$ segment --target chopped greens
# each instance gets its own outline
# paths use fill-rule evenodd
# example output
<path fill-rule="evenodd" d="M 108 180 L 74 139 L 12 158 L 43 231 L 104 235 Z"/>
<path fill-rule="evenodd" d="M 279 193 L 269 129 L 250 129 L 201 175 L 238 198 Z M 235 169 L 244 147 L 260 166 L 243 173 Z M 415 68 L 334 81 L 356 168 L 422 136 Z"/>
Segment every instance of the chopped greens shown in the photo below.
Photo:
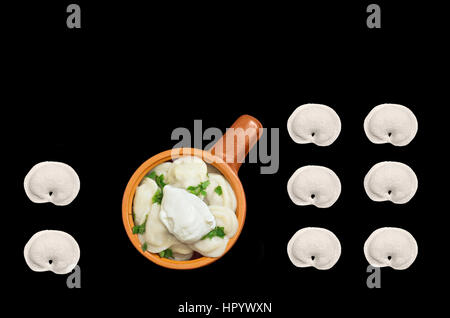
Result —
<path fill-rule="evenodd" d="M 155 203 L 161 204 L 163 196 L 163 193 L 161 189 L 159 187 L 152 198 L 152 202 Z"/>
<path fill-rule="evenodd" d="M 221 185 L 217 186 L 214 190 L 218 195 L 222 195 L 223 192 L 221 186 L 219 186 Z"/>
<path fill-rule="evenodd" d="M 146 176 L 147 177 L 153 179 L 162 190 L 166 184 L 164 181 L 164 174 L 162 174 L 158 176 L 157 175 L 155 171 L 153 171 L 153 172 Z"/>
<path fill-rule="evenodd" d="M 195 186 L 189 186 L 186 190 L 193 194 L 199 196 L 200 194 L 204 196 L 206 196 L 206 189 L 210 183 L 210 182 L 209 180 L 202 182 L 199 185 Z"/>
<path fill-rule="evenodd" d="M 132 230 L 132 233 L 135 234 L 141 234 L 145 233 L 146 223 L 147 222 L 148 214 L 147 214 L 144 222 L 140 225 L 135 225 Z"/>
<path fill-rule="evenodd" d="M 164 181 L 164 174 L 160 174 L 162 175 L 158 176 L 155 180 L 158 186 L 162 189 L 163 189 L 166 184 Z"/>
<path fill-rule="evenodd" d="M 148 175 L 146 175 L 146 177 L 150 178 L 154 180 L 155 180 L 157 176 L 155 171 L 153 171 Z"/>
<path fill-rule="evenodd" d="M 166 184 L 164 181 L 164 174 L 162 174 L 158 176 L 157 175 L 155 171 L 154 171 L 147 175 L 145 176 L 152 179 L 156 182 L 156 183 L 159 188 L 155 193 L 153 197 L 152 198 L 152 202 L 155 203 L 161 204 L 162 198 L 163 198 L 163 194 L 162 190 Z"/>
<path fill-rule="evenodd" d="M 173 253 L 171 249 L 169 248 L 165 250 L 160 252 L 159 255 L 162 258 L 166 258 L 173 257 Z"/>
<path fill-rule="evenodd" d="M 144 252 L 147 250 L 147 244 L 145 241 L 144 243 L 141 247 Z"/>
<path fill-rule="evenodd" d="M 207 238 L 209 238 L 211 239 L 216 236 L 222 238 L 225 236 L 224 227 L 217 227 L 211 231 L 200 239 L 203 240 Z"/>

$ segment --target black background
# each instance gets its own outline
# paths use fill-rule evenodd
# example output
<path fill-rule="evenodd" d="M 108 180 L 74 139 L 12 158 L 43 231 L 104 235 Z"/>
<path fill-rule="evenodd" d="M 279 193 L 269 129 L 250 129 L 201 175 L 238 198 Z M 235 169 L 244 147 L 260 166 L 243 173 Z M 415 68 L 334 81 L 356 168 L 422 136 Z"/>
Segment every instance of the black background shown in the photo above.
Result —
<path fill-rule="evenodd" d="M 428 226 L 437 220 L 429 203 L 431 175 L 427 168 L 434 128 L 429 106 L 442 103 L 437 97 L 444 85 L 440 80 L 445 55 L 439 7 L 382 3 L 382 29 L 372 31 L 366 27 L 367 3 L 330 5 L 322 2 L 308 5 L 204 3 L 143 5 L 136 3 L 78 1 L 82 11 L 82 30 L 66 29 L 66 3 L 38 3 L 17 5 L 4 13 L 8 18 L 4 48 L 7 84 L 3 86 L 9 117 L 3 116 L 4 142 L 8 164 L 4 181 L 14 185 L 8 195 L 13 206 L 7 209 L 5 222 L 18 225 L 9 233 L 7 278 L 13 278 L 9 294 L 28 301 L 19 309 L 48 313 L 54 300 L 76 312 L 122 308 L 134 315 L 143 314 L 142 307 L 172 315 L 183 302 L 220 305 L 222 301 L 272 301 L 274 314 L 294 310 L 320 315 L 327 312 L 370 312 L 385 314 L 388 307 L 416 309 L 430 305 L 424 300 L 433 290 L 429 284 L 433 273 L 427 268 L 434 239 Z M 177 143 L 169 138 L 176 127 L 193 129 L 194 119 L 201 119 L 204 128 L 217 127 L 223 130 L 242 114 L 251 114 L 260 120 L 264 127 L 280 129 L 280 166 L 277 175 L 260 175 L 260 164 L 245 163 L 238 172 L 247 196 L 247 217 L 244 229 L 236 245 L 220 260 L 204 268 L 188 271 L 176 271 L 158 267 L 139 254 L 127 239 L 121 220 L 121 199 L 128 180 L 142 162 Z M 63 230 L 74 236 L 80 245 L 81 289 L 73 290 L 66 288 L 66 275 L 32 272 L 23 261 L 23 246 L 34 233 L 45 229 Z M 380 290 L 366 288 L 367 262 L 363 253 L 363 243 L 375 229 L 385 226 L 401 227 L 409 231 L 418 241 L 419 254 L 413 265 L 404 272 L 383 267 Z M 46 160 L 66 162 L 77 171 L 81 180 L 81 190 L 75 201 L 66 207 L 31 203 L 23 189 L 23 178 L 34 164 Z M 324 165 L 336 172 L 342 182 L 342 192 L 337 202 L 328 209 L 295 206 L 287 196 L 286 181 L 296 169 L 307 164 Z M 419 133 L 408 146 L 376 145 L 369 142 L 363 131 L 363 119 L 374 106 L 385 102 L 403 104 L 414 112 L 419 122 Z M 375 163 L 387 160 L 407 163 L 419 177 L 419 190 L 411 201 L 403 205 L 373 202 L 365 195 L 363 177 Z M 309 226 L 324 227 L 334 232 L 342 244 L 342 254 L 337 264 L 328 271 L 294 267 L 286 255 L 286 243 L 297 230 Z M 326 104 L 335 109 L 342 122 L 341 135 L 331 146 L 299 145 L 291 140 L 286 129 L 287 119 L 296 107 L 309 102 Z"/>

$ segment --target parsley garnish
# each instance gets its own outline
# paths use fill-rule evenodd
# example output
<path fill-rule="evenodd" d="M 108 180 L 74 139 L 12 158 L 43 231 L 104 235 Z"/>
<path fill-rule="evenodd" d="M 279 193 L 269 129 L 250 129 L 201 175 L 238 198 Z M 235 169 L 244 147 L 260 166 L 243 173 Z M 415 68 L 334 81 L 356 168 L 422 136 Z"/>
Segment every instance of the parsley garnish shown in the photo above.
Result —
<path fill-rule="evenodd" d="M 135 225 L 132 230 L 132 233 L 135 234 L 141 234 L 145 233 L 145 229 L 148 216 L 148 214 L 147 214 L 144 222 L 140 225 Z"/>
<path fill-rule="evenodd" d="M 165 250 L 160 252 L 159 255 L 162 258 L 166 258 L 173 257 L 173 253 L 171 249 L 169 248 Z"/>
<path fill-rule="evenodd" d="M 161 204 L 163 196 L 163 193 L 161 189 L 159 187 L 152 198 L 152 202 L 155 203 Z"/>
<path fill-rule="evenodd" d="M 156 183 L 157 185 L 160 189 L 157 190 L 152 198 L 152 202 L 155 203 L 161 204 L 162 198 L 163 198 L 163 194 L 162 190 L 166 184 L 164 181 L 164 174 L 157 176 L 155 170 L 145 177 L 147 177 L 153 179 Z"/>
<path fill-rule="evenodd" d="M 162 190 L 166 184 L 164 181 L 164 174 L 162 174 L 158 176 L 157 175 L 155 171 L 153 171 L 153 172 L 146 176 L 147 177 L 153 179 Z"/>
<path fill-rule="evenodd" d="M 157 176 L 155 171 L 152 171 L 149 175 L 145 176 L 154 180 L 155 180 Z"/>
<path fill-rule="evenodd" d="M 145 242 L 141 247 L 144 252 L 147 250 L 147 243 Z"/>
<path fill-rule="evenodd" d="M 189 186 L 186 190 L 193 194 L 198 196 L 198 195 L 202 194 L 200 195 L 206 196 L 206 189 L 210 183 L 210 181 L 208 180 L 204 182 L 202 182 L 196 186 Z"/>
<path fill-rule="evenodd" d="M 219 237 L 223 238 L 225 236 L 224 227 L 217 227 L 211 231 L 200 239 L 203 240 L 207 238 L 209 238 L 211 239 L 216 236 Z"/>
<path fill-rule="evenodd" d="M 219 186 L 221 185 L 217 186 L 214 190 L 218 195 L 222 195 L 223 192 L 221 186 Z"/>

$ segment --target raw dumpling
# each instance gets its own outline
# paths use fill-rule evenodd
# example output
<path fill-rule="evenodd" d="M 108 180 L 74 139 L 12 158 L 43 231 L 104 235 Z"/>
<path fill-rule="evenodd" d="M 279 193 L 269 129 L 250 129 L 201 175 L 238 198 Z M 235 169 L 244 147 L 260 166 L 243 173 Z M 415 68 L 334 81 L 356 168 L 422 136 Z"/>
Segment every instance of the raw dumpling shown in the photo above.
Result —
<path fill-rule="evenodd" d="M 417 190 L 418 186 L 418 180 L 413 170 L 408 166 L 400 162 L 383 161 L 373 166 L 366 175 L 364 181 L 364 187 L 367 194 L 373 201 L 391 201 L 397 204 L 403 204 L 408 202 L 413 197 Z"/>
<path fill-rule="evenodd" d="M 304 228 L 296 232 L 288 243 L 287 250 L 289 258 L 294 265 L 298 267 L 308 267 L 312 266 L 318 269 L 323 270 L 329 269 L 337 263 L 341 253 L 341 246 L 339 240 L 331 231 L 322 228 L 308 227 L 309 228 Z"/>
<path fill-rule="evenodd" d="M 292 201 L 297 205 L 303 206 L 312 204 L 320 208 L 327 208 L 334 204 L 337 200 L 341 191 L 341 184 L 339 179 L 333 171 L 325 167 L 312 165 L 302 167 L 295 171 L 289 180 L 287 186 L 288 193 Z"/>
<path fill-rule="evenodd" d="M 25 177 L 24 182 L 25 192 L 30 200 L 35 203 L 41 203 L 50 202 L 59 206 L 64 206 L 70 204 L 76 197 L 80 188 L 80 181 L 78 175 L 72 167 L 64 163 L 47 161 L 39 163 L 32 167 L 32 168 Z"/>
<path fill-rule="evenodd" d="M 164 175 L 164 182 L 167 183 L 168 183 L 168 172 L 172 164 L 172 162 L 165 162 L 161 164 L 160 164 L 150 171 L 150 173 L 155 172 L 157 176 Z"/>
<path fill-rule="evenodd" d="M 373 108 L 365 119 L 364 124 L 364 129 L 367 136 L 370 141 L 376 144 L 390 143 L 396 146 L 404 146 L 410 143 L 416 135 L 418 128 L 418 123 L 415 116 L 411 110 L 404 106 L 396 104 L 382 104 Z"/>
<path fill-rule="evenodd" d="M 224 231 L 227 238 L 232 238 L 236 234 L 238 227 L 238 221 L 236 215 L 232 210 L 228 208 L 223 206 L 218 206 L 212 205 L 208 207 L 215 218 L 217 227 L 224 227 Z"/>
<path fill-rule="evenodd" d="M 228 182 L 222 175 L 214 173 L 209 173 L 209 177 L 210 183 L 206 190 L 207 195 L 206 196 L 206 200 L 209 205 L 215 205 L 224 206 L 230 209 L 234 212 L 236 211 L 236 206 L 237 204 L 236 197 L 233 190 Z M 215 190 L 219 185 L 222 193 L 219 195 Z"/>
<path fill-rule="evenodd" d="M 378 229 L 371 234 L 364 245 L 364 253 L 368 262 L 375 267 L 384 267 L 389 266 L 395 269 L 400 270 L 406 269 L 413 263 L 417 256 L 418 252 L 418 248 L 417 243 L 413 236 L 407 231 L 400 228 L 386 227 Z"/>
<path fill-rule="evenodd" d="M 229 240 L 227 237 L 222 238 L 215 236 L 211 238 L 207 238 L 200 240 L 195 243 L 191 245 L 191 248 L 204 256 L 209 257 L 218 257 L 224 254 L 227 244 Z"/>
<path fill-rule="evenodd" d="M 27 265 L 34 271 L 38 272 L 47 271 L 51 271 L 57 274 L 66 274 L 72 271 L 77 264 L 80 257 L 80 249 L 75 239 L 67 233 L 61 231 L 51 230 L 46 230 L 35 233 L 25 245 L 24 251 L 24 255 Z"/>
<path fill-rule="evenodd" d="M 197 157 L 191 157 L 187 156 L 175 160 L 170 167 L 168 171 L 168 181 L 170 185 L 181 188 L 186 189 L 190 186 L 196 186 L 203 182 L 207 180 L 207 166 L 204 161 Z"/>
<path fill-rule="evenodd" d="M 339 117 L 333 109 L 325 105 L 317 104 L 305 104 L 298 107 L 291 115 L 288 120 L 287 126 L 289 134 L 294 141 L 300 144 L 313 143 L 319 146 L 327 146 L 333 143 L 337 138 L 341 130 L 341 122 Z"/>
<path fill-rule="evenodd" d="M 158 203 L 154 203 L 151 208 L 147 221 L 144 236 L 145 241 L 147 244 L 147 250 L 153 253 L 158 253 L 165 250 L 177 242 L 176 238 L 171 234 L 169 232 L 165 226 L 161 221 L 159 216 L 161 207 Z"/>
<path fill-rule="evenodd" d="M 152 199 L 154 195 L 158 188 L 156 183 L 152 178 L 145 177 L 141 184 L 137 187 L 133 203 L 134 220 L 137 225 L 141 225 L 144 221 L 147 214 L 149 213 L 152 206 Z"/>

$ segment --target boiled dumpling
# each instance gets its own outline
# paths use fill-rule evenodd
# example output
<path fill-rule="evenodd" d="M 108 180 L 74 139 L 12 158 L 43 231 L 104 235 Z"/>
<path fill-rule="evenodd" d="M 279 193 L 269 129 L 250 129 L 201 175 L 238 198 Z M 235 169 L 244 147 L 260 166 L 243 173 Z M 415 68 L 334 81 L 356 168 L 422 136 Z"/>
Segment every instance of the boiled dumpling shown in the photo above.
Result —
<path fill-rule="evenodd" d="M 207 257 L 218 257 L 224 254 L 227 244 L 229 240 L 227 237 L 221 238 L 216 236 L 211 238 L 207 238 L 200 240 L 190 246 L 192 249 Z"/>
<path fill-rule="evenodd" d="M 237 203 L 235 194 L 231 186 L 228 182 L 222 175 L 214 173 L 209 173 L 210 185 L 206 189 L 206 200 L 209 205 L 213 205 L 224 206 L 230 209 L 234 212 L 236 211 L 236 207 Z M 221 194 L 216 193 L 216 187 L 220 187 Z"/>
<path fill-rule="evenodd" d="M 181 157 L 173 162 L 168 171 L 168 181 L 170 185 L 186 189 L 190 186 L 197 186 L 208 179 L 207 174 L 207 166 L 204 161 L 197 157 Z"/>
<path fill-rule="evenodd" d="M 235 214 L 232 210 L 228 208 L 223 206 L 218 206 L 212 205 L 208 207 L 215 218 L 217 227 L 224 227 L 224 231 L 226 235 L 226 237 L 231 238 L 236 234 L 238 227 L 238 222 L 237 218 Z"/>
<path fill-rule="evenodd" d="M 183 261 L 190 260 L 192 258 L 193 252 L 192 250 L 190 253 L 186 254 L 182 254 L 173 252 L 171 259 L 178 261 Z"/>
<path fill-rule="evenodd" d="M 154 195 L 158 188 L 158 187 L 155 181 L 151 179 L 146 177 L 138 187 L 137 187 L 135 195 L 133 204 L 134 220 L 137 225 L 141 225 L 144 221 L 146 216 L 150 211 L 152 204 L 152 199 Z"/>
<path fill-rule="evenodd" d="M 161 164 L 160 164 L 150 171 L 150 173 L 155 172 L 157 176 L 164 175 L 164 182 L 167 183 L 168 183 L 168 172 L 172 164 L 172 162 L 165 162 Z"/>
<path fill-rule="evenodd" d="M 184 254 L 188 254 L 192 252 L 193 251 L 189 246 L 185 244 L 180 242 L 178 240 L 169 248 L 171 249 L 173 253 Z"/>
<path fill-rule="evenodd" d="M 173 245 L 169 248 L 172 250 L 173 255 L 172 259 L 179 261 L 190 260 L 193 254 L 193 250 L 187 245 L 180 242 L 178 242 Z"/>
<path fill-rule="evenodd" d="M 148 216 L 144 236 L 145 241 L 147 244 L 147 250 L 153 253 L 158 253 L 165 250 L 177 242 L 176 238 L 170 233 L 161 221 L 159 216 L 161 207 L 158 203 L 154 203 L 151 207 L 151 210 Z"/>

